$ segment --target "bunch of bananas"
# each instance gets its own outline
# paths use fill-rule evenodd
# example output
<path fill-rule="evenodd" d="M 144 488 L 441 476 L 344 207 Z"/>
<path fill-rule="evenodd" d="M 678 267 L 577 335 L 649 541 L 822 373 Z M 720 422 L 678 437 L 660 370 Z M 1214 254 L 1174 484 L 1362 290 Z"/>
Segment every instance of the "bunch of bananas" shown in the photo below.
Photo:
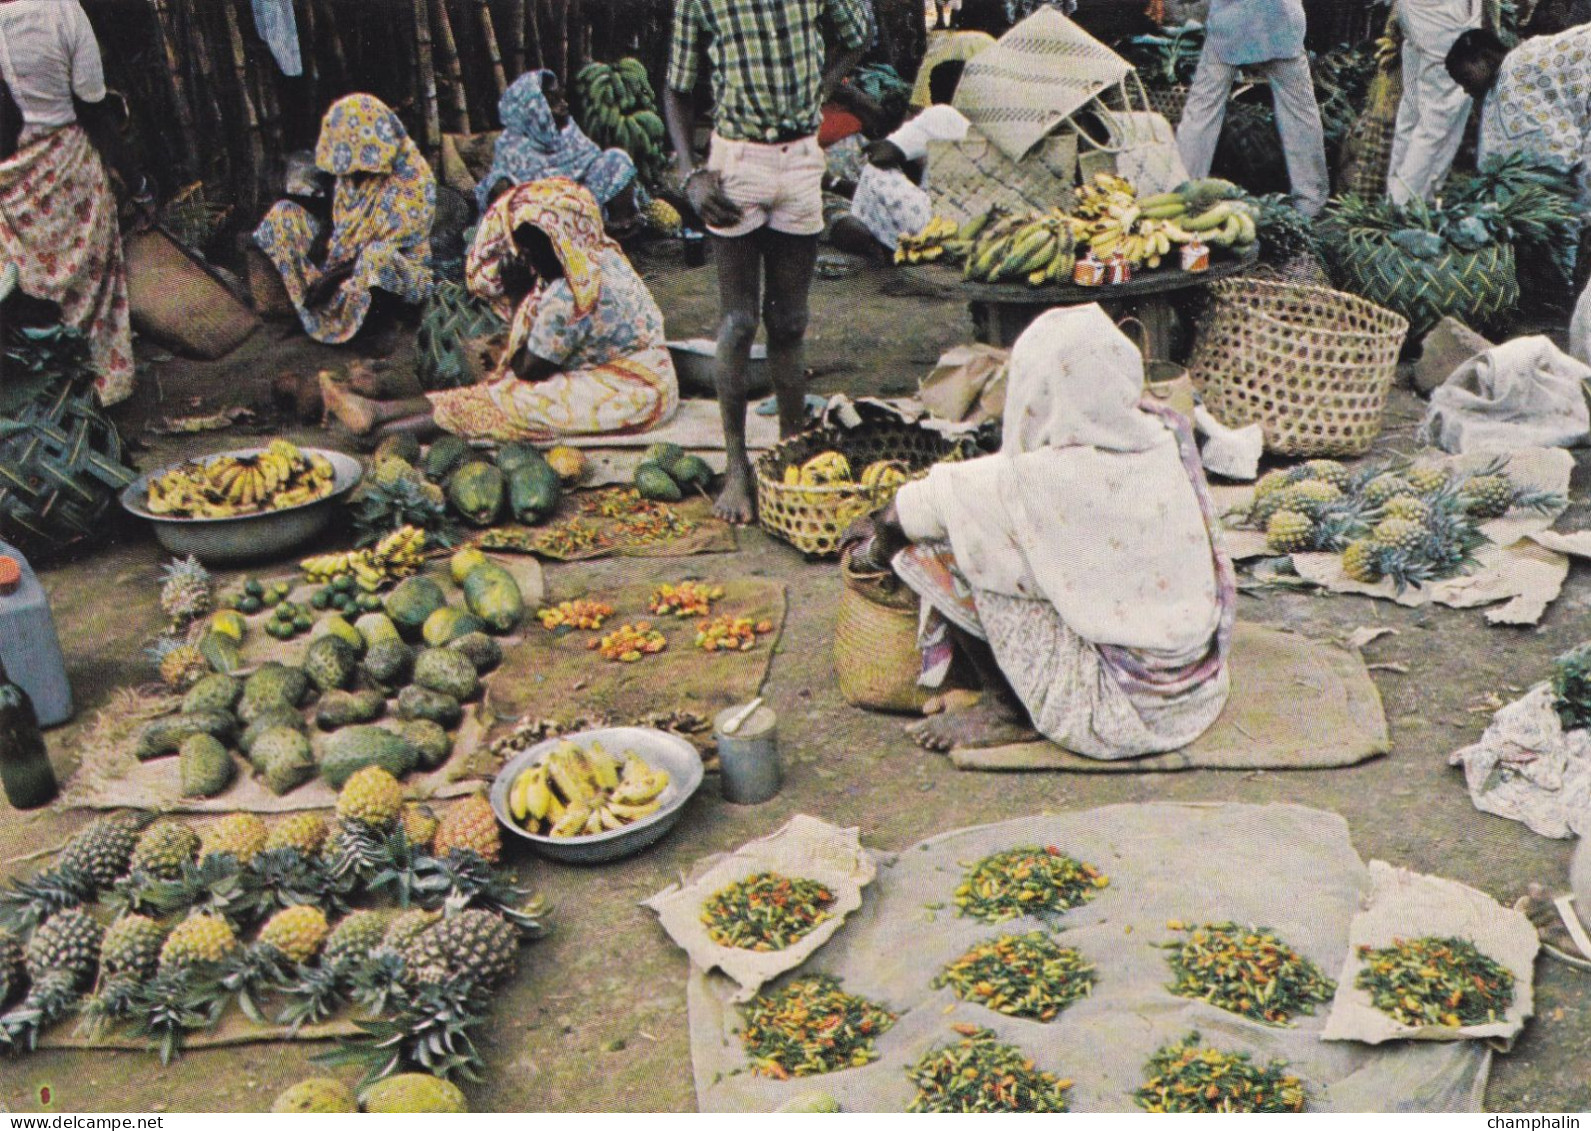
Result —
<path fill-rule="evenodd" d="M 1169 229 L 1173 243 L 1186 243 L 1196 236 L 1210 246 L 1228 248 L 1240 254 L 1246 252 L 1257 240 L 1257 209 L 1236 185 L 1217 177 L 1184 183 L 1174 191 L 1140 199 L 1137 203 L 1142 217 L 1163 224 Z"/>
<path fill-rule="evenodd" d="M 314 556 L 300 561 L 300 567 L 309 583 L 320 585 L 328 584 L 343 576 L 351 576 L 362 591 L 374 593 L 392 583 L 417 573 L 422 569 L 427 536 L 423 529 L 406 525 L 390 533 L 373 546 L 363 549 Z"/>
<path fill-rule="evenodd" d="M 815 456 L 798 466 L 792 465 L 786 468 L 783 477 L 784 484 L 790 486 L 819 487 L 853 482 L 854 478 L 849 461 L 841 452 L 827 451 Z"/>
<path fill-rule="evenodd" d="M 644 182 L 656 183 L 666 167 L 665 125 L 657 110 L 654 93 L 644 64 L 634 58 L 624 58 L 614 64 L 595 62 L 588 64 L 577 73 L 575 84 L 581 129 L 601 147 L 620 147 L 631 155 Z"/>
<path fill-rule="evenodd" d="M 335 472 L 331 463 L 320 454 L 306 453 L 290 442 L 278 439 L 262 452 L 252 456 L 227 455 L 183 463 L 149 480 L 146 503 L 151 514 L 174 517 L 220 519 L 298 506 L 328 496 L 334 488 Z"/>
<path fill-rule="evenodd" d="M 564 741 L 539 764 L 521 772 L 510 787 L 507 799 L 512 817 L 531 833 L 565 839 L 616 830 L 658 811 L 662 795 L 671 781 L 667 772 L 654 768 L 633 753 L 625 752 L 621 761 L 596 742 L 587 748 Z"/>
<path fill-rule="evenodd" d="M 947 257 L 954 258 L 965 253 L 972 237 L 963 236 L 963 228 L 950 218 L 936 215 L 921 231 L 900 236 L 894 256 L 895 264 L 915 264 L 935 261 Z"/>
<path fill-rule="evenodd" d="M 991 211 L 972 235 L 963 272 L 964 279 L 990 283 L 1021 279 L 1036 287 L 1069 280 L 1075 263 L 1075 234 L 1072 220 L 1058 208 L 1043 212 L 1008 214 Z"/>

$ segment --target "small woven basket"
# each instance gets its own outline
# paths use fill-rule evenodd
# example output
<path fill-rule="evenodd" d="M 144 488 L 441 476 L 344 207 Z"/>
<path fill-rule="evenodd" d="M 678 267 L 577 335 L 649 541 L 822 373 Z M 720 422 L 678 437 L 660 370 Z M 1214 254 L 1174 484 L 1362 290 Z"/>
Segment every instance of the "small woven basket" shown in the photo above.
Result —
<path fill-rule="evenodd" d="M 1409 326 L 1407 320 L 1366 300 L 1327 288 L 1239 277 L 1214 283 L 1212 306 L 1199 334 L 1189 371 L 1209 410 L 1229 428 L 1260 423 L 1269 452 L 1294 457 L 1354 457 L 1365 453 L 1381 430 L 1385 403 L 1395 377 L 1398 356 Z"/>
<path fill-rule="evenodd" d="M 857 518 L 888 505 L 897 488 L 865 487 L 856 482 L 819 486 L 796 486 L 783 483 L 785 468 L 800 465 L 823 452 L 836 451 L 844 455 L 858 477 L 867 466 L 881 460 L 898 461 L 910 468 L 911 478 L 921 478 L 935 462 L 958 457 L 958 445 L 937 433 L 908 424 L 876 422 L 849 429 L 825 427 L 802 433 L 778 444 L 760 457 L 756 467 L 760 526 L 810 556 L 821 557 L 835 554 L 846 527 Z"/>
<path fill-rule="evenodd" d="M 840 560 L 844 587 L 840 600 L 835 630 L 834 659 L 841 695 L 850 704 L 867 709 L 918 714 L 931 693 L 917 683 L 922 668 L 918 642 L 919 600 L 892 572 L 878 574 L 856 571 L 847 555 Z"/>

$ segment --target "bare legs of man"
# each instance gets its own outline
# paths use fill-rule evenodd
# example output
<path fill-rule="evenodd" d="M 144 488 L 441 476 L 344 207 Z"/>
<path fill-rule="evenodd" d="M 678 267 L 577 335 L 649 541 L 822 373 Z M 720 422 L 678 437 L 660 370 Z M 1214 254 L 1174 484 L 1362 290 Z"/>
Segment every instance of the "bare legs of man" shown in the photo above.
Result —
<path fill-rule="evenodd" d="M 760 323 L 766 331 L 770 373 L 778 400 L 781 437 L 799 433 L 805 422 L 804 339 L 808 320 L 810 287 L 818 253 L 819 237 L 793 236 L 764 228 L 740 238 L 713 237 L 720 292 L 721 317 L 717 345 L 717 387 L 726 444 L 727 468 L 724 485 L 714 508 L 719 517 L 734 524 L 747 525 L 755 518 L 755 483 L 746 444 L 747 372 L 751 349 Z"/>

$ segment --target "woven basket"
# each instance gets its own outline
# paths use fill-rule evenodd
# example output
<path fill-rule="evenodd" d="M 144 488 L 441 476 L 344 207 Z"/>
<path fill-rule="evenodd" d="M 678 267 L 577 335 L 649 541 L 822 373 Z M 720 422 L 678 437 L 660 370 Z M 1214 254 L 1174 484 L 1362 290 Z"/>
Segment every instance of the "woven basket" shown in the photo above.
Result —
<path fill-rule="evenodd" d="M 127 264 L 128 298 L 133 326 L 143 335 L 178 354 L 209 360 L 222 357 L 234 350 L 260 326 L 259 318 L 211 273 L 210 269 L 168 234 L 157 228 L 127 236 L 124 242 Z"/>
<path fill-rule="evenodd" d="M 835 630 L 834 661 L 842 697 L 850 704 L 867 709 L 918 714 L 932 692 L 917 683 L 921 670 L 921 654 L 918 647 L 919 602 L 917 596 L 891 573 L 877 574 L 854 571 L 847 555 L 840 561 L 845 590 L 841 594 Z"/>
<path fill-rule="evenodd" d="M 1395 67 L 1383 67 L 1373 78 L 1367 96 L 1365 109 L 1343 141 L 1337 189 L 1337 195 L 1356 194 L 1371 200 L 1385 197 L 1395 132 L 1396 114 L 1402 93 L 1401 71 Z"/>
<path fill-rule="evenodd" d="M 1359 231 L 1321 241 L 1322 252 L 1334 285 L 1406 317 L 1413 337 L 1420 339 L 1445 317 L 1450 316 L 1481 330 L 1514 308 L 1520 297 L 1514 250 L 1510 244 L 1491 244 L 1474 251 L 1461 251 L 1448 246 L 1441 256 L 1425 260 L 1408 254 L 1381 234 Z"/>
<path fill-rule="evenodd" d="M 842 452 L 858 475 L 869 465 L 880 460 L 902 461 L 911 469 L 913 478 L 921 478 L 935 462 L 957 457 L 958 445 L 938 434 L 910 424 L 868 423 L 853 429 L 819 428 L 789 438 L 763 454 L 756 465 L 760 525 L 771 534 L 786 541 L 807 555 L 822 557 L 834 554 L 848 525 L 857 518 L 888 505 L 896 489 L 885 487 L 866 488 L 854 482 L 823 486 L 790 486 L 782 481 L 786 467 L 799 466 L 823 451 Z"/>
<path fill-rule="evenodd" d="M 932 141 L 929 146 L 924 186 L 930 196 L 934 213 L 964 224 L 997 206 L 1009 212 L 1042 211 L 1055 206 L 1069 207 L 1074 198 L 1072 188 L 1076 175 L 1078 154 L 1076 136 L 1066 135 L 1046 139 L 1034 153 L 1020 162 L 1013 161 L 989 140 L 972 129 L 962 141 Z"/>
<path fill-rule="evenodd" d="M 1145 91 L 1150 109 L 1161 114 L 1174 128 L 1180 123 L 1188 98 L 1189 89 L 1186 85 L 1168 86 L 1150 86 L 1146 84 Z"/>
<path fill-rule="evenodd" d="M 1237 277 L 1212 284 L 1212 306 L 1200 332 L 1189 371 L 1209 410 L 1229 428 L 1260 423 L 1269 452 L 1295 457 L 1354 457 L 1365 453 L 1381 430 L 1383 413 L 1408 325 L 1403 317 L 1360 298 L 1331 289 Z"/>

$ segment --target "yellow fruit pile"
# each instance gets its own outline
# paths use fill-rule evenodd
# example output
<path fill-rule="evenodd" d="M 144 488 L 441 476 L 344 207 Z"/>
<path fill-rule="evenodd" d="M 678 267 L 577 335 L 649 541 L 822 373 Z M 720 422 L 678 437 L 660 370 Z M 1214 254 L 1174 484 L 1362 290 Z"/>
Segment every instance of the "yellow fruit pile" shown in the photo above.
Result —
<path fill-rule="evenodd" d="M 653 629 L 648 621 L 622 625 L 604 637 L 590 641 L 587 647 L 598 652 L 606 660 L 625 663 L 639 662 L 645 655 L 658 654 L 666 649 L 667 641 L 663 634 Z"/>
<path fill-rule="evenodd" d="M 613 607 L 605 603 L 581 599 L 561 602 L 557 605 L 539 610 L 537 615 L 544 628 L 552 632 L 564 628 L 591 630 L 600 629 L 605 620 L 614 614 Z"/>
<path fill-rule="evenodd" d="M 368 592 L 376 592 L 387 585 L 417 573 L 423 568 L 426 537 L 424 530 L 411 526 L 404 526 L 385 537 L 374 546 L 365 549 L 320 555 L 302 560 L 299 566 L 310 583 L 324 585 L 343 575 L 351 575 L 360 588 Z"/>
<path fill-rule="evenodd" d="M 964 254 L 969 242 L 963 239 L 961 226 L 947 217 L 935 216 L 921 231 L 899 236 L 894 257 L 895 264 L 914 264 L 935 261 L 948 255 Z"/>
<path fill-rule="evenodd" d="M 677 584 L 666 583 L 653 590 L 649 603 L 649 612 L 660 615 L 672 615 L 683 618 L 705 616 L 710 612 L 712 603 L 723 598 L 725 594 L 723 587 L 691 581 L 684 581 Z"/>
<path fill-rule="evenodd" d="M 228 518 L 298 506 L 328 496 L 335 487 L 335 469 L 323 455 L 306 453 L 292 443 L 280 439 L 273 441 L 265 451 L 253 456 L 226 455 L 181 464 L 149 480 L 145 505 L 152 514 L 178 518 Z"/>
<path fill-rule="evenodd" d="M 616 830 L 659 811 L 662 795 L 670 783 L 669 775 L 628 751 L 619 760 L 596 742 L 587 748 L 566 741 L 554 749 L 543 762 L 518 774 L 508 793 L 509 809 L 514 819 L 530 833 L 558 838 L 578 837 Z"/>
<path fill-rule="evenodd" d="M 753 622 L 750 618 L 721 615 L 705 622 L 699 627 L 695 642 L 698 648 L 707 652 L 732 651 L 749 651 L 755 646 L 758 636 L 771 633 L 775 625 L 770 621 Z"/>

